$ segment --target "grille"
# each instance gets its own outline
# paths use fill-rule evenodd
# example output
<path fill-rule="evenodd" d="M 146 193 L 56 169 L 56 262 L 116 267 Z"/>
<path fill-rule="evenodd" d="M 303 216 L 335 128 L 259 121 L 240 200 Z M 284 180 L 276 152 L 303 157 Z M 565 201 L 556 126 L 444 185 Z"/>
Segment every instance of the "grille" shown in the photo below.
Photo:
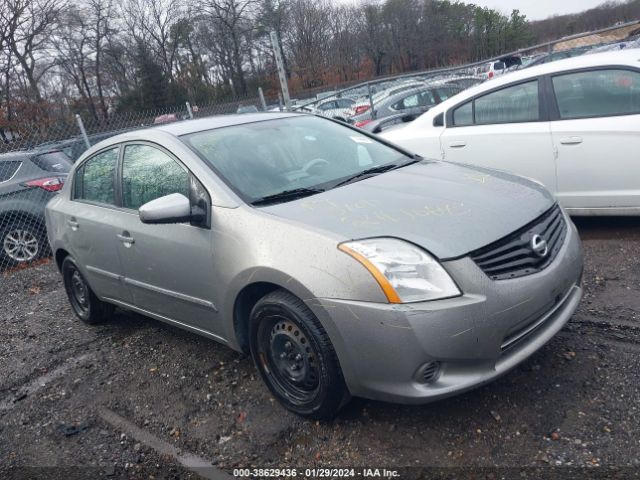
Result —
<path fill-rule="evenodd" d="M 534 320 L 507 333 L 501 345 L 501 352 L 503 353 L 512 347 L 518 344 L 522 341 L 528 338 L 551 320 L 555 318 L 554 316 L 558 310 L 562 307 L 570 295 L 572 290 L 571 289 L 563 296 L 559 295 L 548 305 L 544 308 L 545 313 L 535 318 Z"/>
<path fill-rule="evenodd" d="M 567 226 L 560 208 L 557 204 L 532 222 L 519 230 L 489 245 L 471 253 L 471 257 L 480 268 L 493 280 L 501 280 L 521 277 L 541 271 L 553 261 L 560 249 L 566 236 Z M 546 241 L 547 247 L 547 255 L 539 255 L 531 245 L 535 235 Z"/>
<path fill-rule="evenodd" d="M 418 374 L 419 381 L 426 383 L 431 383 L 437 380 L 440 370 L 440 362 L 436 361 L 432 361 L 422 366 L 419 371 Z"/>

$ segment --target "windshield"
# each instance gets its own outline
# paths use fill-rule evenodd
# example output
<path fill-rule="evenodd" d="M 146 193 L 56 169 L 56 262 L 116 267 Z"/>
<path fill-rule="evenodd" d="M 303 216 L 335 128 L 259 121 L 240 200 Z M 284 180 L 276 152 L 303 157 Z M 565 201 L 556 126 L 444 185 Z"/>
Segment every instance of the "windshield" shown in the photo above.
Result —
<path fill-rule="evenodd" d="M 347 179 L 367 170 L 381 166 L 401 165 L 414 159 L 350 128 L 328 120 L 312 116 L 296 116 L 285 118 L 237 125 L 184 135 L 180 138 L 188 145 L 233 189 L 248 203 L 285 192 L 301 189 L 319 191 L 335 187 Z"/>

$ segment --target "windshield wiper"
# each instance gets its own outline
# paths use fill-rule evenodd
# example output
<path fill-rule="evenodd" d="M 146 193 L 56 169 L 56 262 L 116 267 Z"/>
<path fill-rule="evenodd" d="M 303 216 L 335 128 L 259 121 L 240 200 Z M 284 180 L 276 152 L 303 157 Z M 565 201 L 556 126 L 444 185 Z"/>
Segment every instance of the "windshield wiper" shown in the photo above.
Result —
<path fill-rule="evenodd" d="M 314 188 L 297 188 L 295 189 L 287 190 L 278 193 L 265 196 L 250 203 L 253 205 L 263 205 L 282 202 L 286 201 L 290 201 L 326 191 L 324 189 Z"/>
<path fill-rule="evenodd" d="M 352 182 L 356 180 L 370 175 L 374 175 L 386 172 L 392 170 L 410 165 L 418 162 L 422 160 L 422 158 L 416 158 L 412 159 L 412 160 L 398 164 L 388 164 L 370 168 L 356 174 L 334 185 L 332 188 L 338 187 Z"/>

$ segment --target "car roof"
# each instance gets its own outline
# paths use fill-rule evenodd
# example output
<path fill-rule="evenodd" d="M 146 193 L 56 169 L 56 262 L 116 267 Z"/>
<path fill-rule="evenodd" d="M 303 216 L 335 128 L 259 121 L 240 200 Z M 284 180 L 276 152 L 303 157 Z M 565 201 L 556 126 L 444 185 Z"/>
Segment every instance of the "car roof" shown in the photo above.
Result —
<path fill-rule="evenodd" d="M 2 153 L 0 155 L 0 161 L 10 161 L 30 159 L 38 156 L 50 153 L 58 152 L 62 152 L 61 148 L 54 147 L 46 148 L 40 145 L 28 150 L 18 150 Z"/>
<path fill-rule="evenodd" d="M 635 64 L 640 68 L 640 49 L 626 49 L 614 52 L 605 52 L 588 55 L 583 55 L 551 62 L 515 71 L 492 80 L 488 83 L 482 85 L 488 85 L 497 86 L 522 79 L 568 70 L 620 64 L 624 65 Z"/>
<path fill-rule="evenodd" d="M 12 152 L 8 152 L 0 154 L 0 162 L 7 161 L 14 161 L 18 160 L 22 161 L 25 159 L 29 158 L 28 152 L 24 151 L 10 151 Z"/>
<path fill-rule="evenodd" d="M 259 112 L 255 113 L 219 115 L 198 119 L 194 119 L 164 124 L 150 128 L 150 130 L 160 130 L 176 136 L 179 136 L 206 130 L 263 121 L 296 116 L 300 116 L 300 113 L 266 112 Z"/>
<path fill-rule="evenodd" d="M 640 68 L 640 47 L 612 52 L 605 52 L 569 58 L 510 72 L 469 88 L 446 100 L 423 114 L 423 117 L 434 116 L 460 102 L 501 86 L 536 77 L 575 69 L 622 65 L 634 65 Z"/>

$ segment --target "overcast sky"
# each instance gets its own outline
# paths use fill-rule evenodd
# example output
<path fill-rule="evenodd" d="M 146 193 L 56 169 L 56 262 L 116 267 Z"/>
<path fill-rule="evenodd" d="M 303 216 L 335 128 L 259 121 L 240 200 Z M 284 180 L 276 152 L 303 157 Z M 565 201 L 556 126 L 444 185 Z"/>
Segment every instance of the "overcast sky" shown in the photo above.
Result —
<path fill-rule="evenodd" d="M 553 15 L 559 14 L 574 13 L 586 10 L 602 4 L 606 0 L 473 0 L 471 1 L 464 1 L 464 3 L 471 3 L 496 9 L 508 14 L 514 9 L 518 9 L 521 13 L 526 15 L 529 20 L 537 20 L 546 18 Z"/>
<path fill-rule="evenodd" d="M 517 9 L 527 16 L 528 20 L 538 20 L 546 18 L 550 16 L 584 11 L 604 3 L 607 0 L 463 0 L 464 3 L 471 3 L 496 9 L 508 15 L 513 9 Z M 340 3 L 345 4 L 357 4 L 370 0 L 336 0 Z"/>

